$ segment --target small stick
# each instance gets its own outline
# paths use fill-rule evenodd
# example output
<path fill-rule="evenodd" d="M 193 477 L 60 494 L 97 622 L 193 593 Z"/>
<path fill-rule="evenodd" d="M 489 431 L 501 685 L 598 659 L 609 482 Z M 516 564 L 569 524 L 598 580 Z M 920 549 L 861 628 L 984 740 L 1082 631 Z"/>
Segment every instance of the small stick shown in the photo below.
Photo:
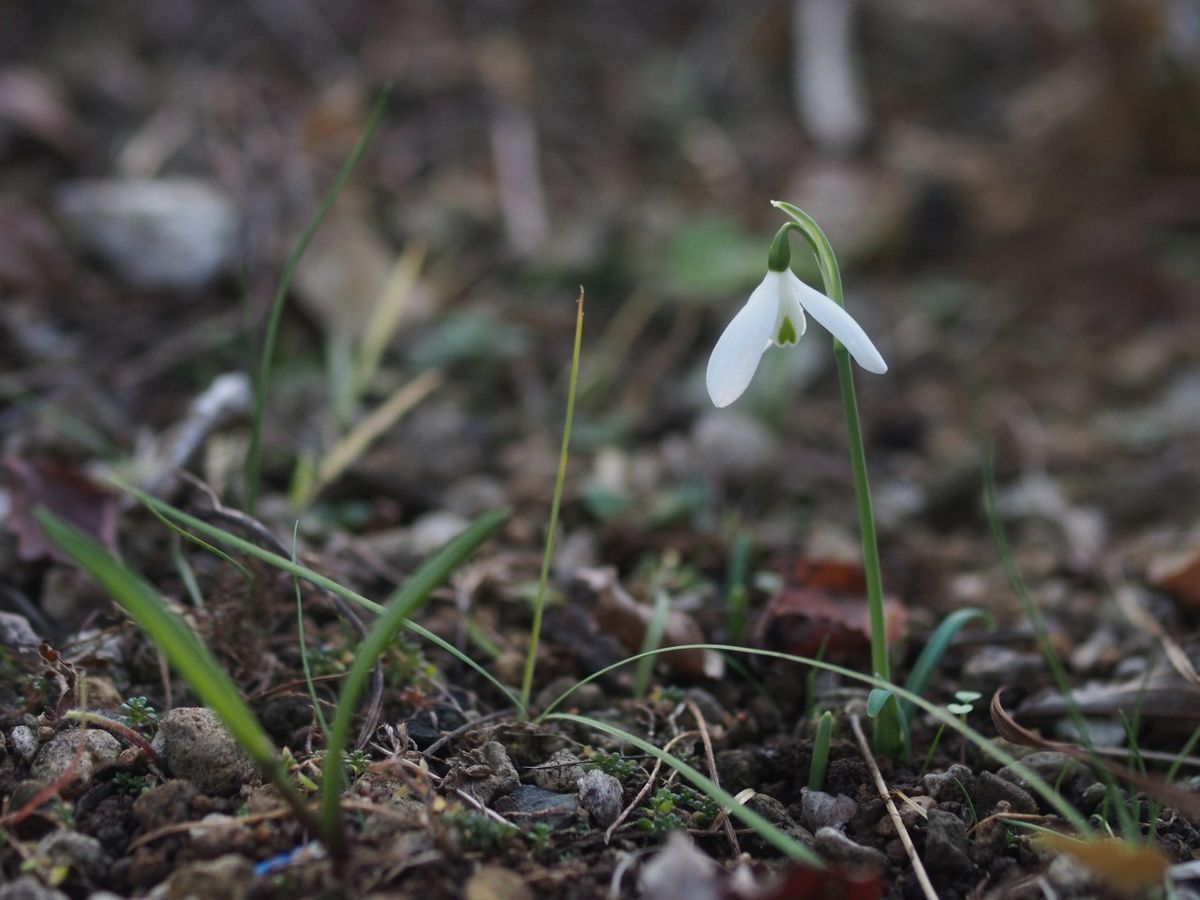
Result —
<path fill-rule="evenodd" d="M 610 841 L 613 835 L 633 810 L 648 794 L 656 780 L 662 765 L 661 759 L 657 759 L 648 779 L 631 802 L 620 814 L 605 832 L 604 838 L 606 846 Z M 695 731 L 687 731 L 677 735 L 664 745 L 663 752 L 669 752 L 671 748 L 685 738 L 696 735 Z"/>
<path fill-rule="evenodd" d="M 712 745 L 705 718 L 694 700 L 688 699 L 685 704 L 696 720 L 705 751 L 706 761 L 712 781 L 720 787 L 719 778 Z M 714 831 L 716 826 L 723 826 L 735 858 L 741 856 L 741 849 L 738 839 L 727 812 L 722 810 L 723 815 L 720 815 L 714 825 Z"/>
<path fill-rule="evenodd" d="M 850 724 L 861 750 L 864 759 L 872 775 L 878 791 L 885 804 L 886 808 L 900 840 L 909 857 L 916 878 L 927 900 L 938 900 L 938 896 L 928 876 L 896 807 L 876 761 L 866 740 L 857 715 L 850 715 Z"/>

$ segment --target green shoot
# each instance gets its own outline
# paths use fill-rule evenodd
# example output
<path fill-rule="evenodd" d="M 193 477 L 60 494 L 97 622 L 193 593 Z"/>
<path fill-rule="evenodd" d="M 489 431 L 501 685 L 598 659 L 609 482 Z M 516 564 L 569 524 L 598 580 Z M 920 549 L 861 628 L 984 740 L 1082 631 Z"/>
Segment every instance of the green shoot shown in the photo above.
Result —
<path fill-rule="evenodd" d="M 584 293 L 581 287 L 577 303 L 576 322 L 566 412 L 558 467 L 547 532 L 546 541 L 534 605 L 529 644 L 524 668 L 520 698 L 521 707 L 526 710 L 530 702 L 550 570 L 554 551 L 559 513 L 563 494 L 579 373 L 584 309 Z"/>
<path fill-rule="evenodd" d="M 639 660 L 635 675 L 634 696 L 638 699 L 642 699 L 649 688 L 656 659 L 650 652 L 660 648 L 670 610 L 670 596 L 665 588 L 659 587 L 654 591 L 654 604 L 650 620 L 643 636 L 641 651 L 644 656 Z"/>
<path fill-rule="evenodd" d="M 330 731 L 315 688 L 309 658 L 304 623 L 302 590 L 300 581 L 293 573 L 292 577 L 296 601 L 298 636 L 302 668 L 307 688 L 316 718 L 322 733 L 328 742 Z M 292 563 L 296 562 L 298 528 L 300 523 L 298 519 L 294 526 L 292 540 Z"/>
<path fill-rule="evenodd" d="M 288 258 L 274 296 L 269 316 L 254 386 L 254 406 L 250 444 L 246 456 L 245 479 L 246 509 L 253 516 L 257 505 L 261 467 L 263 424 L 265 417 L 268 391 L 280 325 L 288 291 L 302 257 L 363 156 L 387 106 L 390 91 L 385 89 L 380 95 L 365 125 L 349 155 Z"/>
<path fill-rule="evenodd" d="M 808 784 L 808 788 L 813 791 L 819 791 L 823 789 L 829 758 L 829 750 L 832 733 L 833 719 L 832 713 L 827 710 L 821 716 L 814 741 Z"/>
<path fill-rule="evenodd" d="M 848 434 L 870 615 L 872 669 L 875 676 L 885 682 L 890 680 L 890 660 L 887 640 L 881 568 L 864 444 L 853 379 L 853 371 L 849 353 L 841 343 L 834 339 L 834 350 Z M 806 238 L 816 257 L 827 297 L 844 307 L 841 273 L 832 246 L 822 230 L 812 218 L 792 204 L 772 200 L 772 204 L 792 218 L 791 225 Z M 889 699 L 873 720 L 875 749 L 882 754 L 897 756 L 906 751 L 898 705 Z"/>
<path fill-rule="evenodd" d="M 729 583 L 726 602 L 728 621 L 727 630 L 731 644 L 743 642 L 747 613 L 747 604 L 748 592 L 747 583 L 753 544 L 751 536 L 747 530 L 739 530 L 731 550 L 729 566 Z"/>

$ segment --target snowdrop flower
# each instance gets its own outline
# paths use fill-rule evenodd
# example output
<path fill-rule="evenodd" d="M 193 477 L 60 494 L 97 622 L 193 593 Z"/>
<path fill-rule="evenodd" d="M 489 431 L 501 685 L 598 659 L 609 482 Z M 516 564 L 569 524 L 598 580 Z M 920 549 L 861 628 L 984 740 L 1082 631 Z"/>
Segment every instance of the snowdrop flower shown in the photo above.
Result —
<path fill-rule="evenodd" d="M 791 271 L 787 233 L 791 228 L 790 223 L 783 226 L 772 243 L 766 276 L 724 331 L 714 348 L 708 364 L 706 381 L 709 394 L 716 407 L 725 407 L 734 402 L 748 387 L 764 353 L 772 345 L 783 347 L 795 345 L 807 329 L 806 312 L 843 344 L 858 364 L 871 373 L 882 374 L 887 371 L 886 363 L 864 331 L 841 305 L 803 282 Z"/>

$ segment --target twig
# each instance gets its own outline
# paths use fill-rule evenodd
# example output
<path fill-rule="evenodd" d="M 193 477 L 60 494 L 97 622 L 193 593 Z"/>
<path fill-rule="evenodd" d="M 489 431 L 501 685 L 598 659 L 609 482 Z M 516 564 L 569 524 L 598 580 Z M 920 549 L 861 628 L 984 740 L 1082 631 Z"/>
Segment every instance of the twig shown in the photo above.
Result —
<path fill-rule="evenodd" d="M 938 900 L 938 896 L 930 881 L 920 858 L 896 807 L 876 761 L 867 742 L 857 715 L 850 715 L 850 724 L 860 748 L 864 759 L 871 773 L 880 796 L 883 800 L 899 838 L 910 860 L 915 876 L 927 900 Z"/>
<path fill-rule="evenodd" d="M 504 709 L 481 716 L 451 731 L 444 734 L 422 751 L 421 755 L 425 758 L 432 758 L 438 750 L 448 742 L 457 738 L 486 723 L 510 716 L 512 711 Z"/>
<path fill-rule="evenodd" d="M 719 787 L 720 783 L 711 740 L 704 716 L 694 700 L 689 699 L 684 702 L 697 723 L 698 728 L 705 751 L 706 761 L 712 781 Z M 723 827 L 730 844 L 734 859 L 741 856 L 741 848 L 727 811 L 722 810 L 722 814 L 714 824 L 714 829 L 719 826 Z"/>
<path fill-rule="evenodd" d="M 656 759 L 655 764 L 647 780 L 632 801 L 622 811 L 616 819 L 605 832 L 604 841 L 606 845 L 610 842 L 613 835 L 629 815 L 648 794 L 656 780 L 662 765 L 662 759 Z M 663 746 L 663 753 L 669 752 L 672 747 L 684 739 L 698 733 L 694 731 L 687 731 L 679 734 L 674 737 Z"/>
<path fill-rule="evenodd" d="M 67 718 L 74 719 L 96 726 L 118 735 L 137 747 L 155 767 L 165 774 L 171 772 L 162 758 L 142 735 L 120 722 L 98 713 L 85 711 L 71 711 L 67 713 Z"/>

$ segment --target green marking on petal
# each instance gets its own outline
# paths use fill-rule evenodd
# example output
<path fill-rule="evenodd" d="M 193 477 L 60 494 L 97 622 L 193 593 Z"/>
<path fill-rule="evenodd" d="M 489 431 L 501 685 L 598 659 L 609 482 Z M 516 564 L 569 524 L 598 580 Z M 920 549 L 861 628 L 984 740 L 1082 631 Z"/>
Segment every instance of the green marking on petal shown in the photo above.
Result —
<path fill-rule="evenodd" d="M 782 346 L 794 344 L 798 341 L 798 336 L 790 317 L 785 316 L 779 328 L 776 343 Z"/>

